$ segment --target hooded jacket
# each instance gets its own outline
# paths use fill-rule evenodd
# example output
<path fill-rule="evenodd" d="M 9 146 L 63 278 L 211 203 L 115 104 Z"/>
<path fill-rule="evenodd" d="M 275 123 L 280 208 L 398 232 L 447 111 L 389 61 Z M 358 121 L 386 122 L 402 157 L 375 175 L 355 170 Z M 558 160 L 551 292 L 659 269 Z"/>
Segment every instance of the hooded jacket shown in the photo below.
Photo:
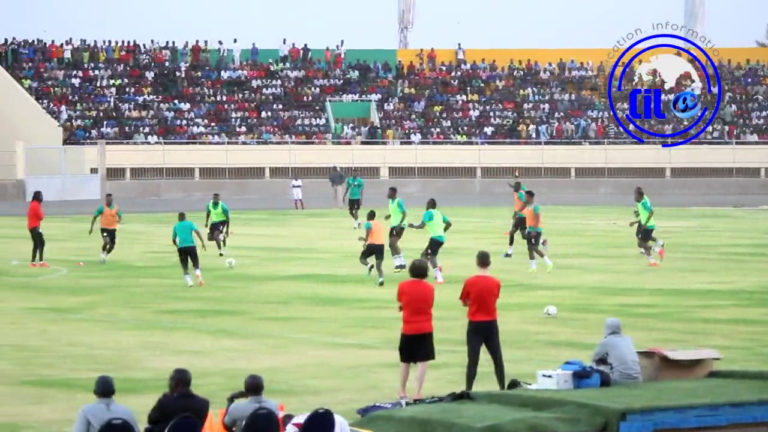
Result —
<path fill-rule="evenodd" d="M 607 318 L 605 325 L 604 339 L 598 345 L 592 359 L 593 363 L 601 364 L 603 365 L 607 364 L 610 368 L 609 372 L 613 383 L 634 382 L 638 382 L 642 381 L 642 375 L 638 357 L 631 338 L 622 334 L 621 325 L 619 320 L 615 318 Z"/>

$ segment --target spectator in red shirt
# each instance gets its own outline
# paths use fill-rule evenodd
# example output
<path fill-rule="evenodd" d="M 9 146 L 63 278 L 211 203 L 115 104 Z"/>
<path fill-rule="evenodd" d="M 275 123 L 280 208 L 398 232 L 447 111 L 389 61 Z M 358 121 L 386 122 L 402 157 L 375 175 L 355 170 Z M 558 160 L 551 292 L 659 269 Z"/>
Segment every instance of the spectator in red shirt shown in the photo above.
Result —
<path fill-rule="evenodd" d="M 418 259 L 412 262 L 409 268 L 411 279 L 400 283 L 398 287 L 397 299 L 402 316 L 403 323 L 399 347 L 399 352 L 401 364 L 400 377 L 400 390 L 399 395 L 402 400 L 408 399 L 406 387 L 409 376 L 411 364 L 418 364 L 416 383 L 417 388 L 413 399 L 421 399 L 423 386 L 427 369 L 427 362 L 435 359 L 435 354 L 433 338 L 432 309 L 434 302 L 434 287 L 426 281 L 429 271 L 428 263 L 424 260 Z"/>
<path fill-rule="evenodd" d="M 292 43 L 292 45 L 288 52 L 291 60 L 292 64 L 297 64 L 301 53 L 300 48 L 296 47 L 295 43 Z"/>
<path fill-rule="evenodd" d="M 29 231 L 33 242 L 32 258 L 30 263 L 30 267 L 48 267 L 48 265 L 44 260 L 44 251 L 45 241 L 42 232 L 40 228 L 41 222 L 44 218 L 44 214 L 42 208 L 43 196 L 42 191 L 34 191 L 29 207 L 27 215 L 28 220 L 27 225 Z M 39 257 L 39 262 L 35 259 Z"/>
<path fill-rule="evenodd" d="M 434 48 L 431 48 L 430 52 L 427 55 L 428 65 L 431 71 L 432 70 L 436 69 L 436 60 L 437 56 Z"/>
<path fill-rule="evenodd" d="M 194 45 L 192 46 L 191 51 L 191 64 L 196 65 L 200 64 L 200 56 L 202 48 L 199 44 L 199 40 L 196 40 Z"/>
<path fill-rule="evenodd" d="M 500 293 L 501 281 L 489 275 L 489 268 L 491 264 L 490 254 L 486 251 L 479 251 L 476 257 L 476 262 L 478 269 L 478 274 L 467 279 L 464 284 L 460 299 L 464 306 L 468 308 L 467 346 L 468 354 L 468 360 L 466 372 L 466 390 L 471 391 L 475 380 L 481 347 L 485 345 L 493 361 L 496 379 L 500 390 L 505 390 L 505 374 L 498 328 L 496 303 Z"/>

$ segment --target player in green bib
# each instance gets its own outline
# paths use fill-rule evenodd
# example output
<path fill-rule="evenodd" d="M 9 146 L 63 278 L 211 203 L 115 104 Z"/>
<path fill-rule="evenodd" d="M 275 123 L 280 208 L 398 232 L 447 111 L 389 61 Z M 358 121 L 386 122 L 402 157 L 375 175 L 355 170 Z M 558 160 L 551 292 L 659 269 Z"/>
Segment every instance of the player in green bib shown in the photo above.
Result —
<path fill-rule="evenodd" d="M 350 216 L 354 219 L 353 227 L 356 229 L 360 228 L 361 224 L 358 217 L 358 213 L 362 203 L 364 185 L 364 181 L 359 176 L 359 171 L 356 167 L 352 172 L 352 176 L 346 179 L 346 188 L 342 199 L 345 200 L 349 194 L 348 208 Z"/>
<path fill-rule="evenodd" d="M 219 256 L 224 256 L 226 246 L 226 242 L 229 235 L 230 217 L 230 213 L 226 204 L 220 201 L 220 193 L 214 193 L 212 199 L 206 207 L 206 218 L 205 227 L 209 228 L 208 237 L 208 241 L 215 241 L 219 252 Z"/>
<path fill-rule="evenodd" d="M 427 246 L 421 255 L 422 259 L 428 260 L 434 270 L 435 274 L 436 283 L 440 284 L 445 283 L 441 273 L 442 270 L 438 263 L 437 258 L 439 252 L 446 240 L 445 234 L 452 226 L 450 220 L 437 209 L 437 204 L 435 198 L 430 198 L 427 203 L 425 212 L 419 225 L 412 224 L 408 224 L 408 228 L 419 229 L 427 228 L 430 234 L 430 239 Z"/>
<path fill-rule="evenodd" d="M 636 187 L 634 191 L 634 197 L 637 207 L 638 220 L 630 223 L 630 227 L 638 223 L 637 233 L 637 244 L 639 248 L 643 250 L 644 254 L 648 260 L 650 266 L 658 266 L 658 262 L 653 257 L 652 252 L 656 252 L 663 261 L 665 254 L 664 247 L 664 241 L 656 240 L 653 235 L 656 225 L 654 217 L 654 210 L 649 198 L 645 194 L 641 187 Z M 650 240 L 655 240 L 655 244 L 651 247 Z"/>
<path fill-rule="evenodd" d="M 177 249 L 180 262 L 184 275 L 184 279 L 189 287 L 193 286 L 192 278 L 189 274 L 189 263 L 191 260 L 199 286 L 203 286 L 204 284 L 200 268 L 198 255 L 193 234 L 197 236 L 201 243 L 201 247 L 206 250 L 204 241 L 200 232 L 194 223 L 186 219 L 186 215 L 183 211 L 178 214 L 178 223 L 174 226 L 172 236 L 172 242 Z"/>
<path fill-rule="evenodd" d="M 390 222 L 389 241 L 389 248 L 393 259 L 395 272 L 404 271 L 407 267 L 405 259 L 399 246 L 399 242 L 403 235 L 406 227 L 406 220 L 407 212 L 403 200 L 397 196 L 398 191 L 396 187 L 390 187 L 387 196 L 388 200 L 389 214 L 384 218 Z"/>

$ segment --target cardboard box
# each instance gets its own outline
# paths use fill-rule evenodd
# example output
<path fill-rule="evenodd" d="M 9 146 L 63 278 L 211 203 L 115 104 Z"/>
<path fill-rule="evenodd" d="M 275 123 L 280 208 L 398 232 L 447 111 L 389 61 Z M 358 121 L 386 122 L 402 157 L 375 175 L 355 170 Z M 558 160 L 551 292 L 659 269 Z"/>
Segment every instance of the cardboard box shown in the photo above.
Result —
<path fill-rule="evenodd" d="M 559 390 L 574 389 L 573 380 L 573 371 L 553 370 L 541 370 L 537 372 L 537 379 L 536 388 L 538 389 Z"/>
<path fill-rule="evenodd" d="M 699 349 L 683 350 L 653 348 L 637 352 L 639 357 L 643 380 L 648 381 L 691 379 L 698 379 L 706 377 L 713 370 L 714 361 L 722 358 L 719 352 L 713 349 Z"/>

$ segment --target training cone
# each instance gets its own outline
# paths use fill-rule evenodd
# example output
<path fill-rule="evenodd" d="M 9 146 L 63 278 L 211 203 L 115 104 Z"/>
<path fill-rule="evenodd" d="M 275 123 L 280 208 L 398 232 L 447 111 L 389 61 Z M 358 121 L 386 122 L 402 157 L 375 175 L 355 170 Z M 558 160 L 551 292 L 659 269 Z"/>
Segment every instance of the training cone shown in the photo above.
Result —
<path fill-rule="evenodd" d="M 283 422 L 283 418 L 285 414 L 285 410 L 284 403 L 283 405 L 282 403 L 278 405 L 278 416 L 280 428 L 281 432 L 285 430 L 285 426 Z"/>
<path fill-rule="evenodd" d="M 209 412 L 205 422 L 202 429 L 202 432 L 215 432 L 214 427 L 214 416 L 212 412 Z"/>

